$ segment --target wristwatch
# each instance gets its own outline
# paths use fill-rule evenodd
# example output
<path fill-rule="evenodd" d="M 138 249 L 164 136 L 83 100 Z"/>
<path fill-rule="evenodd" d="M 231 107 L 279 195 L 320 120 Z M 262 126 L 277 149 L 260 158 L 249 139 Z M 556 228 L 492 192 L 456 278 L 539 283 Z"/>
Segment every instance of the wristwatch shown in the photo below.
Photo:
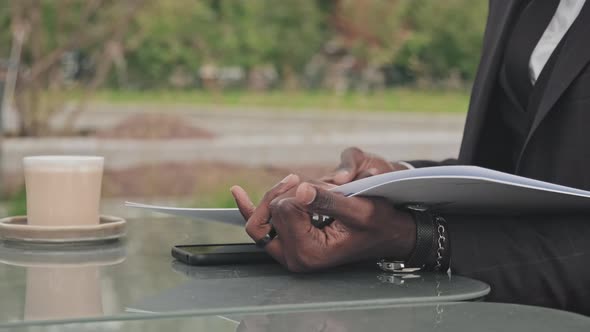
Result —
<path fill-rule="evenodd" d="M 402 273 L 409 273 L 419 271 L 428 266 L 432 265 L 434 237 L 434 226 L 432 217 L 423 206 L 408 206 L 407 209 L 411 214 L 416 224 L 416 241 L 414 249 L 412 253 L 407 261 L 403 261 L 385 258 L 381 259 L 377 264 L 380 269 L 387 272 Z"/>
<path fill-rule="evenodd" d="M 450 271 L 451 248 L 450 241 L 450 235 L 448 229 L 446 220 L 440 215 L 434 215 L 423 209 L 408 209 L 415 221 L 416 225 L 416 240 L 415 247 L 407 262 L 385 258 L 380 260 L 377 264 L 380 269 L 387 272 L 399 273 L 410 272 L 415 272 L 424 269 L 439 272 Z"/>

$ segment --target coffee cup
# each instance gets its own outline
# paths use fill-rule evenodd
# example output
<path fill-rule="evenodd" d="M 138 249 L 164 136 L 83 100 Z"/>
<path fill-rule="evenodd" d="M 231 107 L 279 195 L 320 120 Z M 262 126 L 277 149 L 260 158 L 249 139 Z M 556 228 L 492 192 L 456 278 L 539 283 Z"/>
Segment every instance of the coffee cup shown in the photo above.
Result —
<path fill-rule="evenodd" d="M 30 156 L 23 159 L 26 190 L 27 219 L 28 225 L 43 226 L 62 226 L 95 225 L 99 224 L 99 210 L 104 158 L 96 156 Z"/>

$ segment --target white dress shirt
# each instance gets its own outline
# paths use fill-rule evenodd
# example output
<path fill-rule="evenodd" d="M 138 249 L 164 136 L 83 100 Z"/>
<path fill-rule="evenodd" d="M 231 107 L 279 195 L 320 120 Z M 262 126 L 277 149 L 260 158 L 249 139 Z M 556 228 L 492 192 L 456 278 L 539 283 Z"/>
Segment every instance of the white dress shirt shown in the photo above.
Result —
<path fill-rule="evenodd" d="M 531 82 L 534 84 L 538 78 L 543 68 L 552 54 L 579 14 L 586 0 L 561 0 L 553 17 L 532 53 L 529 64 L 529 71 Z"/>

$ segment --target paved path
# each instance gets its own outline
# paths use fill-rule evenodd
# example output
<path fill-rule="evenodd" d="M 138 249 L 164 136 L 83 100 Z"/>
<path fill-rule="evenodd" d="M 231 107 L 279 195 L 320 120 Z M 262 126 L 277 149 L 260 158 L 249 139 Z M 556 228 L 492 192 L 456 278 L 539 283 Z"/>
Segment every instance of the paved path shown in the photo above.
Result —
<path fill-rule="evenodd" d="M 157 141 L 97 139 L 86 138 L 6 139 L 3 144 L 3 170 L 10 173 L 19 172 L 22 156 L 38 154 L 97 154 L 106 156 L 107 167 L 114 169 L 161 161 L 221 161 L 251 165 L 332 165 L 336 163 L 341 150 L 352 145 L 395 159 L 413 159 L 417 158 L 440 159 L 457 155 L 465 115 L 454 114 L 364 113 L 322 111 L 267 111 L 246 108 L 232 109 L 184 105 L 169 106 L 163 111 L 161 106 L 129 106 L 98 104 L 93 106 L 78 120 L 77 127 L 89 129 L 106 128 L 115 125 L 127 117 L 138 112 L 163 112 L 182 116 L 193 125 L 209 130 L 217 135 L 213 140 L 192 139 Z M 57 117 L 55 125 L 62 120 Z"/>

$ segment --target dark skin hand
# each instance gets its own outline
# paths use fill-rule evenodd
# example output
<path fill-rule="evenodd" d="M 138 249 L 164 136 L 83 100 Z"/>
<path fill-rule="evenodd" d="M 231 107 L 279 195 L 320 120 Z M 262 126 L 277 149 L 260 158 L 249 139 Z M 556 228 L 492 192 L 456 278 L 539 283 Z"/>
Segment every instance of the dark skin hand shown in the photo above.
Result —
<path fill-rule="evenodd" d="M 361 149 L 355 147 L 351 147 L 344 150 L 341 155 L 341 162 L 334 172 L 320 179 L 323 182 L 340 185 L 356 180 L 380 174 L 407 169 L 407 167 L 397 163 L 392 163 L 376 155 L 362 151 Z"/>
<path fill-rule="evenodd" d="M 231 191 L 243 216 L 247 220 L 246 231 L 252 239 L 259 240 L 269 232 L 271 227 L 269 221 L 272 215 L 272 224 L 279 235 L 265 247 L 266 251 L 278 261 L 290 270 L 296 272 L 306 272 L 364 260 L 375 260 L 385 257 L 405 260 L 410 255 L 415 243 L 415 224 L 411 216 L 406 212 L 398 210 L 385 200 L 377 198 L 348 197 L 328 191 L 326 185 L 316 183 L 302 182 L 297 175 L 290 175 L 267 192 L 257 207 L 250 200 L 247 193 L 239 186 L 232 187 Z M 310 217 L 314 213 L 335 217 L 335 222 L 321 229 L 312 226 Z"/>

